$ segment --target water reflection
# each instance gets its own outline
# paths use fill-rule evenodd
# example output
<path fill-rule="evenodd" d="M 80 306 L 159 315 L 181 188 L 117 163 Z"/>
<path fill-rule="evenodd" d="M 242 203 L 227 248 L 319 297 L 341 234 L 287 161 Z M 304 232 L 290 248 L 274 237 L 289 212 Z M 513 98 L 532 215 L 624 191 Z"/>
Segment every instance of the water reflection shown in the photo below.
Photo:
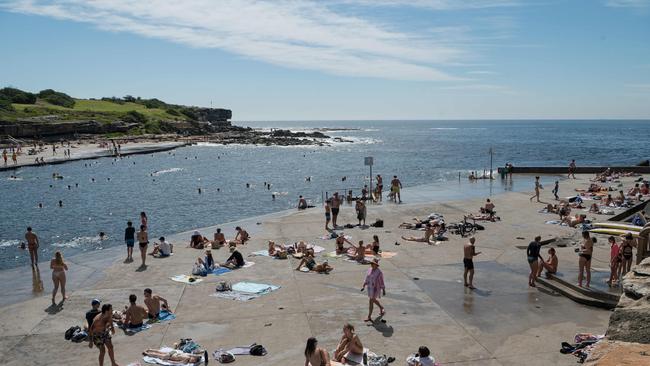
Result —
<path fill-rule="evenodd" d="M 37 266 L 36 268 L 32 267 L 32 277 L 33 293 L 38 294 L 36 293 L 40 293 L 44 291 L 44 288 L 42 280 L 40 275 L 40 271 Z"/>

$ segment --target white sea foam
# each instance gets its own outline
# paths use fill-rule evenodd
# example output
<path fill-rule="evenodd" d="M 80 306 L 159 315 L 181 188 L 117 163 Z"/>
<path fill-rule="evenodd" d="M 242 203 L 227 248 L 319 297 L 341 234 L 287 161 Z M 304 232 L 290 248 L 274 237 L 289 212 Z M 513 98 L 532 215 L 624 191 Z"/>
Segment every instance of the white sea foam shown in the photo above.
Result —
<path fill-rule="evenodd" d="M 65 241 L 52 243 L 52 246 L 58 247 L 69 248 L 81 248 L 101 243 L 101 241 L 98 236 L 94 237 L 76 237 L 68 241 Z"/>
<path fill-rule="evenodd" d="M 0 240 L 0 248 L 11 247 L 17 247 L 20 243 L 20 241 L 18 240 Z"/>
<path fill-rule="evenodd" d="M 175 172 L 181 171 L 184 169 L 182 168 L 169 168 L 171 169 L 167 169 L 153 172 L 152 175 L 154 176 L 158 176 L 163 174 Z"/>
<path fill-rule="evenodd" d="M 430 128 L 430 130 L 457 130 L 460 128 L 444 127 L 437 127 L 433 128 Z"/>

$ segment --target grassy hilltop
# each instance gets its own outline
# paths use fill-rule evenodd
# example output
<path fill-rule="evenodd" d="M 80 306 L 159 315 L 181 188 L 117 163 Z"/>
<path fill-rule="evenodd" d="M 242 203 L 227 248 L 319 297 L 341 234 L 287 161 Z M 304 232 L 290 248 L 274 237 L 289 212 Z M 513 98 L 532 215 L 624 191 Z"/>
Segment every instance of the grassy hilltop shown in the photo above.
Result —
<path fill-rule="evenodd" d="M 196 107 L 169 104 L 157 99 L 145 99 L 128 95 L 121 98 L 113 97 L 97 99 L 80 99 L 71 97 L 67 94 L 49 89 L 36 93 L 32 93 L 13 88 L 7 87 L 0 90 L 0 122 L 11 123 L 25 123 L 31 120 L 40 122 L 50 120 L 54 123 L 59 122 L 87 120 L 93 120 L 104 123 L 119 121 L 139 124 L 128 134 L 153 133 L 161 133 L 161 122 L 186 121 L 197 121 L 202 119 L 199 112 L 204 109 Z"/>

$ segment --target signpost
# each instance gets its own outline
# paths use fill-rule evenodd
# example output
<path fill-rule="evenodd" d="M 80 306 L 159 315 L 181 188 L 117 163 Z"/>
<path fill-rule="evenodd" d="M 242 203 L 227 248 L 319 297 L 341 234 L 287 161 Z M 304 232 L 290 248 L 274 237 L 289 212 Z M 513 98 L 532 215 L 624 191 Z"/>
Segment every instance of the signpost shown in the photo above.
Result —
<path fill-rule="evenodd" d="M 365 157 L 364 160 L 364 165 L 369 166 L 370 170 L 370 185 L 369 194 L 371 198 L 373 194 L 372 181 L 373 177 L 372 172 L 372 167 L 374 162 L 374 158 L 372 157 Z"/>

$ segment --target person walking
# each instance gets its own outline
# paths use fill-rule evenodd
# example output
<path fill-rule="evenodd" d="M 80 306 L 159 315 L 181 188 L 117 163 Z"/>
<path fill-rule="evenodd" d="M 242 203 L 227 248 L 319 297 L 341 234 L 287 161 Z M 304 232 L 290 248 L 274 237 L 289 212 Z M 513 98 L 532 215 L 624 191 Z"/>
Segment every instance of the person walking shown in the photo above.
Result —
<path fill-rule="evenodd" d="M 559 200 L 559 195 L 558 197 L 559 189 L 559 181 L 555 181 L 555 184 L 553 189 L 552 192 L 556 201 Z"/>
<path fill-rule="evenodd" d="M 374 198 L 380 202 L 382 202 L 383 181 L 383 179 L 379 173 L 376 177 L 377 184 L 376 188 L 377 196 L 378 197 Z"/>
<path fill-rule="evenodd" d="M 327 232 L 329 229 L 329 224 L 331 220 L 331 212 L 330 201 L 329 199 L 325 201 L 325 207 L 324 205 L 325 213 L 325 221 L 326 219 L 325 228 Z"/>
<path fill-rule="evenodd" d="M 473 257 L 482 253 L 480 252 L 476 252 L 475 247 L 475 238 L 470 236 L 469 242 L 464 245 L 464 256 L 463 260 L 464 268 L 464 272 L 463 276 L 464 280 L 464 286 L 470 289 L 476 289 L 473 285 L 474 269 Z"/>
<path fill-rule="evenodd" d="M 135 229 L 131 221 L 127 221 L 127 227 L 125 230 L 125 234 L 124 239 L 126 244 L 127 250 L 127 255 L 126 262 L 133 262 L 133 258 L 132 256 L 135 240 Z"/>
<path fill-rule="evenodd" d="M 539 195 L 540 197 L 540 189 L 544 189 L 543 188 L 540 182 L 540 178 L 541 177 L 537 176 L 535 178 L 535 194 L 529 198 L 532 203 L 533 198 L 536 198 L 536 202 L 540 202 Z"/>
<path fill-rule="evenodd" d="M 112 317 L 113 313 L 112 304 L 104 304 L 101 309 L 101 313 L 95 317 L 91 326 L 88 331 L 89 348 L 92 348 L 94 344 L 99 351 L 99 356 L 98 360 L 100 366 L 104 366 L 104 359 L 107 349 L 112 366 L 119 366 L 115 361 L 114 352 L 114 348 L 110 336 L 115 334 L 115 330 Z"/>
<path fill-rule="evenodd" d="M 395 174 L 391 182 L 391 192 L 393 195 L 393 199 L 398 203 L 402 203 L 401 198 L 400 192 L 402 187 L 402 183 L 401 182 Z"/>
<path fill-rule="evenodd" d="M 568 173 L 567 178 L 573 177 L 571 178 L 576 179 L 575 174 L 576 166 L 575 159 L 572 159 L 572 160 L 569 165 Z"/>
<path fill-rule="evenodd" d="M 530 271 L 528 285 L 531 287 L 536 287 L 535 281 L 537 277 L 538 271 L 538 260 L 542 259 L 540 255 L 541 245 L 541 236 L 536 236 L 532 242 L 530 242 L 527 248 L 527 260 L 530 267 Z"/>
<path fill-rule="evenodd" d="M 370 262 L 371 267 L 367 272 L 361 291 L 367 288 L 367 292 L 369 299 L 369 310 L 368 317 L 363 321 L 372 322 L 372 315 L 375 303 L 380 309 L 380 316 L 385 315 L 385 308 L 380 304 L 379 299 L 382 295 L 385 296 L 386 294 L 384 280 L 382 271 L 379 268 L 379 259 L 377 258 Z"/>
<path fill-rule="evenodd" d="M 52 278 L 54 286 L 52 297 L 52 305 L 56 305 L 55 298 L 60 286 L 62 297 L 63 297 L 62 302 L 68 298 L 65 294 L 66 276 L 65 272 L 69 269 L 64 261 L 63 256 L 60 251 L 55 251 L 55 257 L 51 260 L 50 267 L 52 270 Z"/>
<path fill-rule="evenodd" d="M 140 230 L 137 234 L 137 237 L 139 245 L 141 256 L 142 263 L 141 264 L 141 268 L 146 268 L 146 264 L 147 248 L 149 242 L 148 239 L 148 234 L 146 230 L 146 226 L 142 225 L 140 226 Z"/>

